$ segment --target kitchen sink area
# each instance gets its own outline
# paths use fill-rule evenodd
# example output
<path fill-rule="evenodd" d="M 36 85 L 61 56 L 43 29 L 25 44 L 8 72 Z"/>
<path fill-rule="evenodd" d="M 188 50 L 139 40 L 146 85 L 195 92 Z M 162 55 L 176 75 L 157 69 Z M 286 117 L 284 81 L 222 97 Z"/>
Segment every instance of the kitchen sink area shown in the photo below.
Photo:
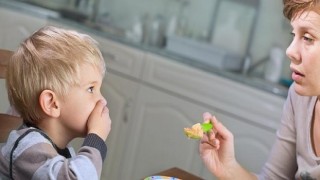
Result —
<path fill-rule="evenodd" d="M 159 33 L 157 37 L 152 37 L 152 33 L 148 32 L 149 37 L 145 37 L 147 34 L 141 34 L 145 27 L 142 23 L 142 18 L 127 27 L 121 26 L 114 22 L 108 13 L 99 13 L 99 0 L 75 0 L 71 1 L 64 0 L 60 0 L 61 2 L 33 0 L 17 0 L 13 1 L 1 0 L 0 5 L 9 7 L 20 10 L 27 11 L 31 13 L 42 15 L 50 19 L 56 20 L 90 32 L 94 34 L 98 34 L 136 48 L 158 54 L 203 70 L 207 72 L 216 74 L 223 77 L 266 91 L 279 96 L 286 97 L 288 88 L 290 84 L 290 76 L 284 80 L 289 83 L 283 83 L 282 78 L 275 82 L 271 82 L 263 78 L 263 67 L 257 68 L 259 72 L 247 73 L 246 70 L 256 63 L 251 51 L 254 44 L 253 37 L 245 34 L 252 34 L 256 29 L 256 20 L 252 17 L 257 17 L 258 10 L 258 3 L 254 9 L 249 9 L 252 16 L 249 23 L 252 28 L 246 28 L 244 34 L 249 37 L 239 46 L 243 49 L 240 53 L 236 51 L 231 46 L 229 49 L 223 47 L 224 40 L 220 46 L 218 41 L 215 45 L 202 38 L 191 38 L 182 33 L 166 34 L 166 35 Z M 158 21 L 151 22 L 151 26 L 160 28 L 161 23 L 163 23 L 163 18 L 157 15 Z M 220 22 L 217 10 L 216 14 L 215 23 L 219 25 Z M 157 41 L 160 36 L 162 38 L 161 43 L 155 43 L 151 41 Z M 167 26 L 175 22 L 172 19 L 167 22 Z M 143 20 L 147 21 L 151 17 L 144 16 Z M 225 37 L 224 34 L 210 36 L 220 36 Z M 220 6 L 225 6 L 230 4 L 223 5 L 220 1 Z M 213 34 L 218 33 L 211 29 Z M 264 56 L 268 56 L 267 51 Z M 250 62 L 245 62 L 248 58 Z M 225 41 L 231 41 L 226 38 Z"/>

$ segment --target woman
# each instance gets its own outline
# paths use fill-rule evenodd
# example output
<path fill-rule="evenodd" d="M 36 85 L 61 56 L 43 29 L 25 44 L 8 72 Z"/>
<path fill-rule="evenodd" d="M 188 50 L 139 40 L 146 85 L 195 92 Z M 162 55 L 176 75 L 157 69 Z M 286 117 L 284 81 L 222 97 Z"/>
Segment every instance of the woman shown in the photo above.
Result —
<path fill-rule="evenodd" d="M 284 109 L 281 121 L 281 126 L 277 133 L 277 137 L 268 160 L 265 165 L 261 173 L 257 175 L 247 171 L 235 160 L 234 145 L 233 134 L 214 117 L 208 113 L 204 113 L 204 121 L 211 121 L 214 125 L 216 132 L 211 132 L 202 138 L 200 145 L 200 155 L 209 170 L 219 179 L 270 179 L 274 180 L 281 179 L 320 179 L 320 105 L 319 101 L 320 93 L 320 3 L 316 0 L 283 0 L 284 6 L 284 14 L 291 22 L 293 39 L 286 52 L 291 62 L 290 67 L 292 71 L 292 78 L 294 82 L 290 88 Z"/>

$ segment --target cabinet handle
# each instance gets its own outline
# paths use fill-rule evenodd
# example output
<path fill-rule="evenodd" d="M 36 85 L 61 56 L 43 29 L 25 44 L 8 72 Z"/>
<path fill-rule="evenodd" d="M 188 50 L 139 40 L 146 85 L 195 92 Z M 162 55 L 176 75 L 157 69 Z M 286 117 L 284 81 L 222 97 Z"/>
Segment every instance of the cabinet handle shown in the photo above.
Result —
<path fill-rule="evenodd" d="M 105 60 L 116 61 L 116 56 L 114 54 L 102 51 L 102 54 L 105 59 Z"/>
<path fill-rule="evenodd" d="M 124 107 L 124 118 L 123 119 L 124 123 L 127 123 L 128 121 L 128 119 L 130 111 L 132 104 L 132 100 L 131 99 L 127 100 L 127 101 Z"/>

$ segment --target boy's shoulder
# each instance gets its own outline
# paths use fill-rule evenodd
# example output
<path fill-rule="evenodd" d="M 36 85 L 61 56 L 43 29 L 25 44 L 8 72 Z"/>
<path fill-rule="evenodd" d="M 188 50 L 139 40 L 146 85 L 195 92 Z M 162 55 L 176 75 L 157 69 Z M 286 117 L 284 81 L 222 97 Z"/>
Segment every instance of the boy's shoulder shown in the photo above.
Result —
<path fill-rule="evenodd" d="M 31 127 L 22 126 L 20 129 L 11 131 L 6 142 L 2 147 L 1 151 L 4 156 L 6 156 L 6 158 L 10 158 L 11 151 L 14 150 L 14 154 L 18 155 L 20 154 L 31 147 L 36 145 L 47 144 L 52 145 L 50 141 L 42 131 L 35 128 Z"/>

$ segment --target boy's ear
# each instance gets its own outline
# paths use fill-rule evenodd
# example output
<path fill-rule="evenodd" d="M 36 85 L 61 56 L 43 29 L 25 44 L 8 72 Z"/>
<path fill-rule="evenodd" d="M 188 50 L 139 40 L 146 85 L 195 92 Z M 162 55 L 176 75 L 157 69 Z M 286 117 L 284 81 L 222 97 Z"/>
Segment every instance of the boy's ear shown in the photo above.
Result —
<path fill-rule="evenodd" d="M 55 118 L 60 116 L 60 108 L 58 99 L 56 95 L 53 91 L 49 90 L 45 90 L 43 91 L 42 91 L 39 97 L 39 100 L 40 106 L 45 114 L 51 117 L 55 117 Z"/>

